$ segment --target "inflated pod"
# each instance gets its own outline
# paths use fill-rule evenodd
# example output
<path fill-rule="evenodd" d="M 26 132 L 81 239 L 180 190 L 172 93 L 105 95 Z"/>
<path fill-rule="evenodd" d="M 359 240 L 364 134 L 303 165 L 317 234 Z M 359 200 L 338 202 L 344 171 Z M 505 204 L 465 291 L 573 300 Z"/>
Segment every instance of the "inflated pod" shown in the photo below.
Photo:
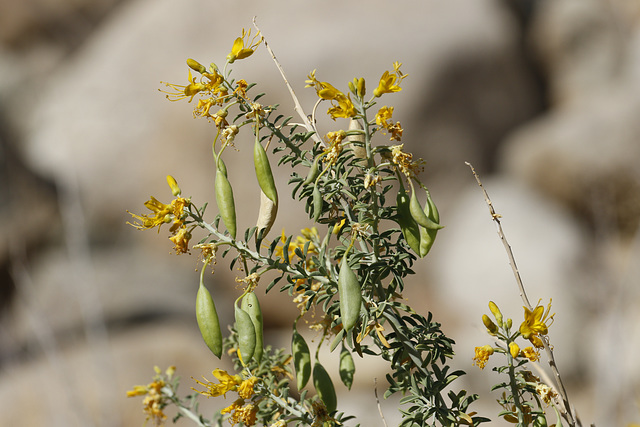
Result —
<path fill-rule="evenodd" d="M 406 241 L 409 246 L 416 254 L 420 255 L 421 252 L 420 247 L 420 228 L 418 224 L 411 215 L 409 204 L 410 203 L 409 198 L 403 188 L 398 191 L 397 198 L 397 221 L 400 227 Z"/>
<path fill-rule="evenodd" d="M 365 137 L 363 133 L 358 135 L 350 135 L 347 137 L 347 141 L 354 142 L 351 146 L 351 148 L 357 158 L 364 159 L 367 157 L 365 145 Z M 364 130 L 361 124 L 359 121 L 352 118 L 349 124 L 349 130 Z"/>
<path fill-rule="evenodd" d="M 254 354 L 256 346 L 256 331 L 252 320 L 249 314 L 234 304 L 235 312 L 236 329 L 238 336 L 238 343 L 239 349 L 243 363 L 246 364 L 250 361 Z"/>
<path fill-rule="evenodd" d="M 323 366 L 317 361 L 316 362 L 313 369 L 313 380 L 314 386 L 319 397 L 326 407 L 328 412 L 331 413 L 337 409 L 337 397 L 333 383 L 329 375 Z"/>
<path fill-rule="evenodd" d="M 340 377 L 344 385 L 350 390 L 352 385 L 355 372 L 355 365 L 351 353 L 347 348 L 343 347 L 341 351 L 340 356 L 339 371 Z"/>
<path fill-rule="evenodd" d="M 428 229 L 420 228 L 420 256 L 423 257 L 427 255 L 434 243 L 438 230 L 439 229 Z M 438 224 L 440 219 L 438 210 L 429 193 L 427 193 L 427 203 L 425 204 L 424 213 L 434 222 Z"/>
<path fill-rule="evenodd" d="M 296 377 L 296 384 L 299 391 L 301 391 L 308 382 L 311 375 L 311 357 L 309 348 L 303 336 L 299 334 L 297 330 L 294 329 L 291 347 Z"/>
<path fill-rule="evenodd" d="M 412 191 L 409 205 L 412 218 L 421 226 L 427 229 L 434 230 L 438 230 L 444 227 L 435 222 L 430 218 L 429 218 L 427 214 L 420 204 L 415 194 L 415 191 L 412 187 Z M 425 207 L 428 213 L 428 201 Z"/>
<path fill-rule="evenodd" d="M 347 331 L 351 330 L 358 320 L 362 301 L 361 288 L 357 276 L 349 266 L 346 252 L 342 259 L 338 279 L 338 288 L 340 300 L 340 311 L 344 330 Z"/>
<path fill-rule="evenodd" d="M 319 189 L 318 189 L 317 185 L 314 185 L 313 194 L 312 192 L 313 202 L 313 218 L 315 222 L 317 222 L 321 216 L 323 203 L 323 199 Z"/>
<path fill-rule="evenodd" d="M 260 202 L 260 206 L 258 218 L 256 225 L 259 234 L 262 229 L 262 236 L 265 237 L 268 233 L 272 227 L 275 221 L 277 213 L 278 208 L 278 204 L 274 202 L 270 199 L 261 191 Z M 256 234 L 257 239 L 258 234 Z"/>
<path fill-rule="evenodd" d="M 226 167 L 221 159 L 219 159 L 216 173 L 215 186 L 215 192 L 217 205 L 223 222 L 232 238 L 235 239 L 236 235 L 236 216 L 235 205 L 232 188 L 228 180 L 226 172 Z"/>
<path fill-rule="evenodd" d="M 257 180 L 264 194 L 272 201 L 277 204 L 278 200 L 277 191 L 269 161 L 265 150 L 261 143 L 256 139 L 254 146 L 254 163 Z"/>
<path fill-rule="evenodd" d="M 257 362 L 260 362 L 262 358 L 264 342 L 263 341 L 263 319 L 259 301 L 256 294 L 253 292 L 249 292 L 242 298 L 241 307 L 251 318 L 255 332 L 255 348 L 253 356 Z"/>
<path fill-rule="evenodd" d="M 223 347 L 222 340 L 222 335 L 216 308 L 210 293 L 204 285 L 200 283 L 196 298 L 196 318 L 202 336 L 205 343 L 215 356 L 219 358 L 221 357 Z"/>

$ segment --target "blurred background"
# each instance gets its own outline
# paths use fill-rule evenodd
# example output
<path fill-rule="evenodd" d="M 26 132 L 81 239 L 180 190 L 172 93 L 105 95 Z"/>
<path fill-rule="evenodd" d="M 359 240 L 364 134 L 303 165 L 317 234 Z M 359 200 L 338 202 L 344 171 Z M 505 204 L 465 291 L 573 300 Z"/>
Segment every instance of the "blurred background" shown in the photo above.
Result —
<path fill-rule="evenodd" d="M 185 193 L 200 204 L 213 199 L 212 124 L 192 118 L 191 105 L 165 101 L 160 80 L 184 85 L 187 75 L 186 58 L 222 64 L 234 40 L 254 15 L 308 113 L 316 99 L 315 91 L 303 87 L 308 72 L 317 68 L 317 78 L 344 90 L 352 77 L 365 77 L 371 90 L 394 61 L 404 62 L 403 92 L 381 98 L 381 103 L 395 106 L 394 118 L 403 122 L 405 149 L 426 160 L 424 179 L 439 206 L 444 225 L 430 256 L 418 263 L 404 295 L 424 313 L 431 310 L 457 344 L 454 365 L 470 373 L 458 385 L 483 397 L 475 409 L 495 420 L 499 409 L 489 387 L 502 380 L 488 367 L 483 371 L 472 365 L 473 347 L 491 343 L 480 320 L 492 299 L 515 324 L 522 320 L 522 306 L 505 253 L 480 192 L 465 160 L 477 167 L 501 220 L 532 301 L 552 299 L 556 319 L 549 333 L 570 395 L 585 425 L 622 426 L 640 422 L 639 398 L 640 300 L 640 3 L 636 0 L 441 0 L 356 2 L 151 0 L 0 0 L 0 300 L 0 426 L 138 426 L 144 422 L 140 399 L 127 399 L 125 394 L 133 385 L 150 383 L 154 366 L 176 365 L 186 395 L 196 379 L 230 363 L 213 358 L 200 339 L 193 310 L 198 279 L 196 255 L 173 256 L 166 230 L 139 232 L 127 225 L 129 211 L 141 213 L 150 194 L 166 202 L 172 198 L 164 177 L 173 174 Z M 337 386 L 342 409 L 360 416 L 362 425 L 382 426 L 373 392 L 373 377 L 378 378 L 379 396 L 385 388 L 384 367 L 360 360 L 353 391 Z M 267 52 L 261 47 L 252 58 L 234 64 L 235 76 L 258 82 L 267 103 L 279 103 L 284 114 L 294 106 Z M 228 162 L 242 229 L 254 224 L 258 205 L 257 185 L 245 176 L 250 153 L 239 138 Z M 268 343 L 287 347 L 296 305 L 275 290 L 262 298 Z M 238 294 L 235 275 L 220 261 L 215 275 L 206 278 L 224 323 L 232 320 L 231 302 Z M 272 236 L 286 226 L 291 235 L 308 224 L 302 207 L 284 200 Z M 397 400 L 380 402 L 389 426 L 398 424 Z M 205 415 L 232 402 L 219 399 L 202 399 Z M 276 170 L 283 200 L 290 168 Z M 326 121 L 325 133 L 348 124 Z"/>

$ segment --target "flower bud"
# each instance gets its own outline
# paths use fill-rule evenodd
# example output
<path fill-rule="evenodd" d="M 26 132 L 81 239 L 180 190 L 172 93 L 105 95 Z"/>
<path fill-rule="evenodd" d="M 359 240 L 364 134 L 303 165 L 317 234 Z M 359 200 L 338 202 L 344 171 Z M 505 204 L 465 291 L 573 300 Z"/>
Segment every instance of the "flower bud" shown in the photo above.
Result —
<path fill-rule="evenodd" d="M 520 348 L 519 347 L 515 342 L 511 342 L 509 345 L 509 351 L 511 355 L 514 359 L 517 358 L 520 352 Z"/>
<path fill-rule="evenodd" d="M 188 60 L 187 58 L 187 65 L 193 70 L 201 74 L 205 73 L 206 72 L 206 68 L 201 64 L 193 59 L 189 58 Z"/>
<path fill-rule="evenodd" d="M 173 196 L 177 197 L 181 194 L 181 190 L 176 181 L 175 178 L 170 175 L 167 175 L 167 182 L 170 187 L 172 191 Z"/>
<path fill-rule="evenodd" d="M 490 310 L 494 316 L 499 326 L 502 326 L 503 318 L 502 314 L 497 305 L 492 301 L 491 302 L 490 300 L 489 305 Z"/>
<path fill-rule="evenodd" d="M 364 78 L 359 78 L 356 85 L 357 93 L 357 95 L 361 97 L 364 97 L 366 93 L 365 81 Z"/>
<path fill-rule="evenodd" d="M 492 335 L 494 335 L 497 333 L 498 329 L 497 325 L 485 314 L 482 316 L 482 320 L 489 333 Z"/>

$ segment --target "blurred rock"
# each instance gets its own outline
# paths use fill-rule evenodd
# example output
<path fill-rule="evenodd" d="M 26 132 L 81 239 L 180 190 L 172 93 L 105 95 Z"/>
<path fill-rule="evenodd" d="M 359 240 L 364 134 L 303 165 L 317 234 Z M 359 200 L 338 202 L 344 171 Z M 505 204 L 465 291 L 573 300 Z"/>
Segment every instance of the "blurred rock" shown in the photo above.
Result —
<path fill-rule="evenodd" d="M 616 13 L 616 9 L 611 2 L 599 0 L 544 0 L 539 3 L 531 29 L 530 40 L 546 73 L 550 90 L 550 96 L 552 104 L 560 107 L 581 102 L 584 96 L 596 89 L 603 89 L 620 76 L 627 42 L 625 23 Z"/>

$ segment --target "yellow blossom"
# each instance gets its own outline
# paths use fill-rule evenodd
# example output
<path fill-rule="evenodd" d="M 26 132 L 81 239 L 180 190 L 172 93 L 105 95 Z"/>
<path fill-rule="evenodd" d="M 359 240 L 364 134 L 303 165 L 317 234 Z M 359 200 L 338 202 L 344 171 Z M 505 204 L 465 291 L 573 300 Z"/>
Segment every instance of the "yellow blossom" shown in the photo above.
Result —
<path fill-rule="evenodd" d="M 382 106 L 378 111 L 375 118 L 376 122 L 377 125 L 381 126 L 386 127 L 386 123 L 392 119 L 392 116 L 394 108 L 392 107 Z"/>
<path fill-rule="evenodd" d="M 522 350 L 523 355 L 528 359 L 533 362 L 535 362 L 539 360 L 540 354 L 535 348 L 531 347 L 527 347 Z"/>
<path fill-rule="evenodd" d="M 543 383 L 538 383 L 536 386 L 536 392 L 542 399 L 547 405 L 551 403 L 552 399 L 556 397 L 557 395 L 555 391 L 552 388 L 547 385 Z"/>
<path fill-rule="evenodd" d="M 206 86 L 201 83 L 196 81 L 191 72 L 191 70 L 188 70 L 188 77 L 189 85 L 182 85 L 174 84 L 163 82 L 167 87 L 171 88 L 175 92 L 161 91 L 166 94 L 166 98 L 172 101 L 176 101 L 188 98 L 190 103 L 196 95 L 201 91 L 206 90 Z"/>
<path fill-rule="evenodd" d="M 259 32 L 249 41 L 250 36 L 251 38 L 251 29 L 247 33 L 243 28 L 242 35 L 235 40 L 230 53 L 228 54 L 227 59 L 228 63 L 232 63 L 239 59 L 244 59 L 252 55 L 257 47 L 262 43 L 263 39 Z M 247 42 L 248 47 L 245 47 L 245 39 Z"/>
<path fill-rule="evenodd" d="M 225 397 L 227 392 L 236 390 L 238 385 L 243 381 L 238 375 L 231 376 L 226 371 L 219 369 L 215 369 L 212 373 L 219 381 L 218 385 L 212 382 L 203 377 L 205 383 L 194 379 L 197 383 L 207 388 L 208 390 L 202 391 L 191 388 L 195 391 L 208 397 L 215 397 L 224 395 Z"/>
<path fill-rule="evenodd" d="M 238 388 L 238 394 L 242 399 L 247 399 L 251 398 L 254 394 L 254 385 L 259 381 L 259 377 L 252 376 L 247 379 L 242 381 Z"/>
<path fill-rule="evenodd" d="M 420 162 L 413 161 L 413 157 L 411 153 L 407 153 L 403 151 L 403 144 L 391 146 L 391 161 L 398 166 L 401 171 L 409 178 L 417 174 L 420 170 Z"/>
<path fill-rule="evenodd" d="M 164 421 L 167 417 L 163 412 L 163 408 L 166 406 L 165 397 L 162 393 L 162 389 L 165 385 L 164 381 L 158 378 L 147 386 L 135 385 L 133 390 L 127 391 L 127 396 L 130 397 L 140 396 L 144 395 L 145 397 L 143 401 L 143 410 L 147 415 L 146 421 L 152 419 L 157 426 L 162 426 Z"/>
<path fill-rule="evenodd" d="M 290 241 L 287 249 L 288 259 L 291 261 L 296 254 L 296 249 L 303 251 L 306 243 L 309 242 L 308 250 L 307 253 L 318 254 L 317 249 L 313 242 L 314 240 L 318 241 L 318 231 L 316 227 L 312 227 L 312 229 L 306 228 L 301 231 L 302 236 L 298 236 Z M 280 240 L 283 245 L 275 248 L 274 255 L 284 260 L 284 243 L 286 245 L 287 237 L 283 228 Z"/>
<path fill-rule="evenodd" d="M 174 248 L 177 254 L 187 253 L 189 250 L 188 243 L 192 236 L 190 232 L 188 231 L 186 227 L 182 227 L 178 229 L 176 234 L 169 238 L 174 244 Z"/>
<path fill-rule="evenodd" d="M 344 94 L 328 82 L 321 82 L 316 79 L 314 70 L 309 74 L 306 87 L 315 87 L 318 96 L 322 99 L 332 101 L 332 106 L 327 112 L 334 120 L 337 118 L 350 118 L 355 116 L 357 112 L 351 100 L 350 96 Z"/>
<path fill-rule="evenodd" d="M 536 306 L 532 311 L 525 307 L 524 308 L 524 320 L 519 329 L 520 332 L 525 339 L 529 339 L 536 347 L 540 347 L 534 341 L 535 338 L 541 344 L 540 336 L 548 334 L 548 326 L 552 325 L 554 314 L 550 316 L 551 302 L 550 301 L 545 312 L 544 307 L 540 305 Z M 546 324 L 550 321 L 549 325 Z"/>
<path fill-rule="evenodd" d="M 483 345 L 485 346 L 475 348 L 474 365 L 478 366 L 480 369 L 484 369 L 489 358 L 494 352 L 494 349 L 489 345 Z"/>
<path fill-rule="evenodd" d="M 381 77 L 378 86 L 374 91 L 374 96 L 379 97 L 383 94 L 397 92 L 401 91 L 401 89 L 396 83 L 396 79 L 399 84 L 407 76 L 403 74 L 400 70 L 401 63 L 395 62 L 393 65 L 394 69 L 394 73 L 389 73 L 389 71 L 385 71 Z"/>

